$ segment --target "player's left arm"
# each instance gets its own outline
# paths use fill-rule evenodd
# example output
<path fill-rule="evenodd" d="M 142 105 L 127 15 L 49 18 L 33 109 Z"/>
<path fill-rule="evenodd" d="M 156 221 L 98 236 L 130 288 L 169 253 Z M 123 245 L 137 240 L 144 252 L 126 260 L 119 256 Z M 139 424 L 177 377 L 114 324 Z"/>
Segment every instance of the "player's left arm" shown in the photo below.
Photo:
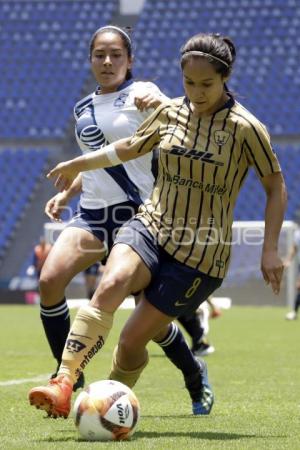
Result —
<path fill-rule="evenodd" d="M 279 294 L 282 278 L 284 265 L 278 253 L 278 242 L 287 202 L 287 193 L 284 179 L 281 172 L 275 172 L 260 179 L 265 190 L 267 198 L 265 212 L 265 230 L 263 247 L 261 261 L 261 269 L 264 279 L 267 284 L 271 284 L 272 289 L 275 294 Z"/>
<path fill-rule="evenodd" d="M 265 210 L 265 230 L 263 247 L 261 259 L 261 269 L 265 282 L 271 285 L 272 289 L 275 294 L 279 294 L 283 271 L 283 263 L 278 253 L 278 244 L 279 236 L 284 217 L 284 213 L 286 208 L 287 196 L 285 184 L 281 171 L 280 165 L 271 143 L 270 136 L 265 126 L 256 119 L 251 119 L 251 126 L 248 125 L 245 131 L 245 140 L 249 162 L 254 168 L 264 188 L 267 198 Z"/>

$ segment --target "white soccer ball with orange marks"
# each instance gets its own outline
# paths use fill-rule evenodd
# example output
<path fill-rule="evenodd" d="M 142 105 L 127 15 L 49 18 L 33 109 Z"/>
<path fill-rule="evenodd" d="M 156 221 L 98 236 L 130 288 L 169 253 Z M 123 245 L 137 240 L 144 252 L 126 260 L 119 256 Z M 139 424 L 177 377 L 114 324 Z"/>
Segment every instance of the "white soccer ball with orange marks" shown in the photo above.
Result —
<path fill-rule="evenodd" d="M 140 407 L 138 399 L 131 389 L 125 385 L 119 382 L 111 380 L 103 380 L 91 384 L 83 391 L 78 396 L 74 405 L 74 420 L 80 434 L 84 439 L 94 441 L 123 440 L 129 439 L 133 434 L 136 428 L 140 415 Z"/>

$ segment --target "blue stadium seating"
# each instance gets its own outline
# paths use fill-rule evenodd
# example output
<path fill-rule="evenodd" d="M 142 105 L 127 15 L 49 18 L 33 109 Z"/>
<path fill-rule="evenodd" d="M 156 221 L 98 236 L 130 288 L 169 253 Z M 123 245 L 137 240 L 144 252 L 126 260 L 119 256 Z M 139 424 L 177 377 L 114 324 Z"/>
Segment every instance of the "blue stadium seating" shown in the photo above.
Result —
<path fill-rule="evenodd" d="M 134 74 L 139 79 L 154 80 L 170 98 L 183 95 L 179 61 L 179 48 L 190 36 L 199 32 L 218 32 L 231 36 L 236 43 L 238 56 L 233 75 L 229 84 L 239 100 L 267 125 L 272 135 L 290 135 L 299 134 L 300 102 L 299 103 L 300 71 L 298 62 L 300 51 L 300 1 L 295 0 L 147 0 L 132 35 L 136 44 Z M 87 54 L 90 37 L 95 29 L 110 22 L 118 4 L 118 0 L 87 0 L 83 2 L 76 0 L 1 0 L 0 5 L 0 28 L 1 86 L 0 133 L 1 137 L 15 140 L 27 138 L 33 143 L 35 139 L 64 138 L 67 126 L 72 116 L 73 105 L 81 96 L 81 92 L 90 70 Z M 47 158 L 47 151 L 21 149 L 0 151 L 1 176 L 0 181 L 0 258 L 4 255 L 4 251 L 31 197 Z M 251 170 L 236 204 L 234 220 L 262 220 L 264 216 L 264 191 Z M 289 201 L 286 219 L 293 219 L 295 211 L 299 210 L 298 187 L 300 160 L 300 147 L 280 146 L 276 149 L 286 178 L 289 194 Z M 9 176 L 13 167 L 15 175 L 14 180 Z"/>
<path fill-rule="evenodd" d="M 179 67 L 179 48 L 189 37 L 200 32 L 218 32 L 232 37 L 237 47 L 237 59 L 233 75 L 229 85 L 232 90 L 237 93 L 237 98 L 268 126 L 273 135 L 299 134 L 300 105 L 295 99 L 299 98 L 300 78 L 300 70 L 297 57 L 300 53 L 299 27 L 300 23 L 300 2 L 296 0 L 201 0 L 173 0 L 166 2 L 162 0 L 146 1 L 135 30 L 135 39 L 137 43 L 135 73 L 139 78 L 154 79 L 169 97 L 181 96 L 183 92 Z"/>
<path fill-rule="evenodd" d="M 286 182 L 289 197 L 288 201 L 287 210 L 285 217 L 286 220 L 295 220 L 295 215 L 300 209 L 299 187 L 298 182 L 300 178 L 300 148 L 289 146 L 285 147 L 281 146 L 275 146 L 276 153 L 279 159 L 284 177 Z M 264 220 L 265 194 L 263 188 L 258 179 L 253 169 L 251 169 L 243 187 L 242 188 L 235 207 L 235 220 Z"/>
<path fill-rule="evenodd" d="M 155 79 L 170 97 L 182 95 L 182 89 L 178 58 L 178 49 L 188 37 L 200 31 L 217 31 L 234 37 L 238 51 L 238 58 L 230 86 L 240 97 L 243 103 L 267 124 L 272 134 L 298 134 L 299 103 L 294 101 L 299 92 L 300 72 L 296 57 L 300 51 L 298 32 L 300 24 L 300 5 L 298 0 L 215 0 L 173 0 L 166 2 L 162 0 L 147 1 L 139 18 L 134 35 L 137 44 L 135 72 L 138 78 Z M 117 0 L 95 2 L 91 0 L 83 2 L 64 0 L 36 1 L 21 0 L 5 0 L 0 3 L 0 28 L 2 73 L 1 77 L 3 89 L 0 95 L 2 106 L 0 113 L 0 135 L 9 138 L 20 138 L 63 137 L 74 104 L 78 99 L 89 70 L 89 65 L 86 55 L 91 34 L 97 27 L 109 23 L 117 6 Z"/>
<path fill-rule="evenodd" d="M 62 138 L 72 114 L 73 105 L 80 98 L 83 85 L 89 74 L 88 47 L 90 38 L 95 29 L 110 22 L 118 1 L 96 1 L 88 0 L 83 2 L 64 0 L 36 1 L 26 1 L 5 0 L 0 2 L 0 28 L 1 86 L 0 101 L 2 105 L 0 112 L 0 135 L 4 138 L 43 138 L 53 137 Z"/>
<path fill-rule="evenodd" d="M 34 193 L 34 191 L 44 171 L 47 161 L 49 153 L 47 149 L 5 149 L 0 151 L 0 165 L 1 169 L 0 188 L 1 195 L 0 210 L 0 259 L 3 257 L 18 223 L 22 217 Z M 11 176 L 13 172 L 14 176 Z"/>

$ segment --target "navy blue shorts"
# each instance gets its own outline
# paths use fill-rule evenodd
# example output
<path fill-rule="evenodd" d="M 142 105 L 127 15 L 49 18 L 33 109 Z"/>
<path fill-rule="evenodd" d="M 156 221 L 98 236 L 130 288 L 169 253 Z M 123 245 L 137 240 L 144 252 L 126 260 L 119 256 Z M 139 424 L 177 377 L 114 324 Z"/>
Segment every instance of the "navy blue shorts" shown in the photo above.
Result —
<path fill-rule="evenodd" d="M 157 242 L 154 236 L 149 232 L 144 224 L 136 218 L 131 218 L 120 230 L 115 240 L 114 245 L 121 243 L 129 245 L 141 258 L 152 273 L 152 278 L 148 287 L 144 290 L 147 300 L 160 311 L 172 317 L 177 317 L 183 314 L 188 314 L 196 310 L 200 304 L 206 300 L 215 290 L 221 286 L 223 279 L 212 277 L 197 270 L 181 263 L 168 254 Z"/>
<path fill-rule="evenodd" d="M 68 224 L 67 227 L 74 227 L 81 228 L 90 232 L 102 242 L 106 243 L 109 252 L 111 248 L 116 235 L 120 227 L 127 221 L 134 216 L 138 208 L 136 204 L 130 201 L 113 205 L 108 207 L 99 209 L 86 209 L 80 206 L 79 209 Z"/>

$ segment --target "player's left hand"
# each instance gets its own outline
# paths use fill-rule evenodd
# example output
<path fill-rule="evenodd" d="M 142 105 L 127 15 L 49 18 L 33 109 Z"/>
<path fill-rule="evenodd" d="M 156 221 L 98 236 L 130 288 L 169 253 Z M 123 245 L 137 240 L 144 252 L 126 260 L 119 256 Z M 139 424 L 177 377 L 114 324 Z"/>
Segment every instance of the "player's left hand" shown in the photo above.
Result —
<path fill-rule="evenodd" d="M 150 108 L 156 108 L 163 102 L 163 98 L 160 96 L 154 94 L 148 93 L 146 94 L 137 94 L 135 97 L 134 101 L 135 105 L 138 109 L 138 110 L 142 112 Z"/>
<path fill-rule="evenodd" d="M 77 176 L 79 172 L 76 168 L 72 160 L 60 163 L 55 167 L 47 174 L 47 178 L 56 178 L 54 184 L 57 189 L 61 192 L 68 189 L 72 184 L 74 180 Z"/>
<path fill-rule="evenodd" d="M 261 269 L 264 279 L 267 284 L 271 284 L 272 289 L 275 294 L 279 294 L 283 273 L 284 267 L 283 263 L 281 259 L 276 251 L 268 251 L 264 250 L 262 254 L 261 265 Z"/>

